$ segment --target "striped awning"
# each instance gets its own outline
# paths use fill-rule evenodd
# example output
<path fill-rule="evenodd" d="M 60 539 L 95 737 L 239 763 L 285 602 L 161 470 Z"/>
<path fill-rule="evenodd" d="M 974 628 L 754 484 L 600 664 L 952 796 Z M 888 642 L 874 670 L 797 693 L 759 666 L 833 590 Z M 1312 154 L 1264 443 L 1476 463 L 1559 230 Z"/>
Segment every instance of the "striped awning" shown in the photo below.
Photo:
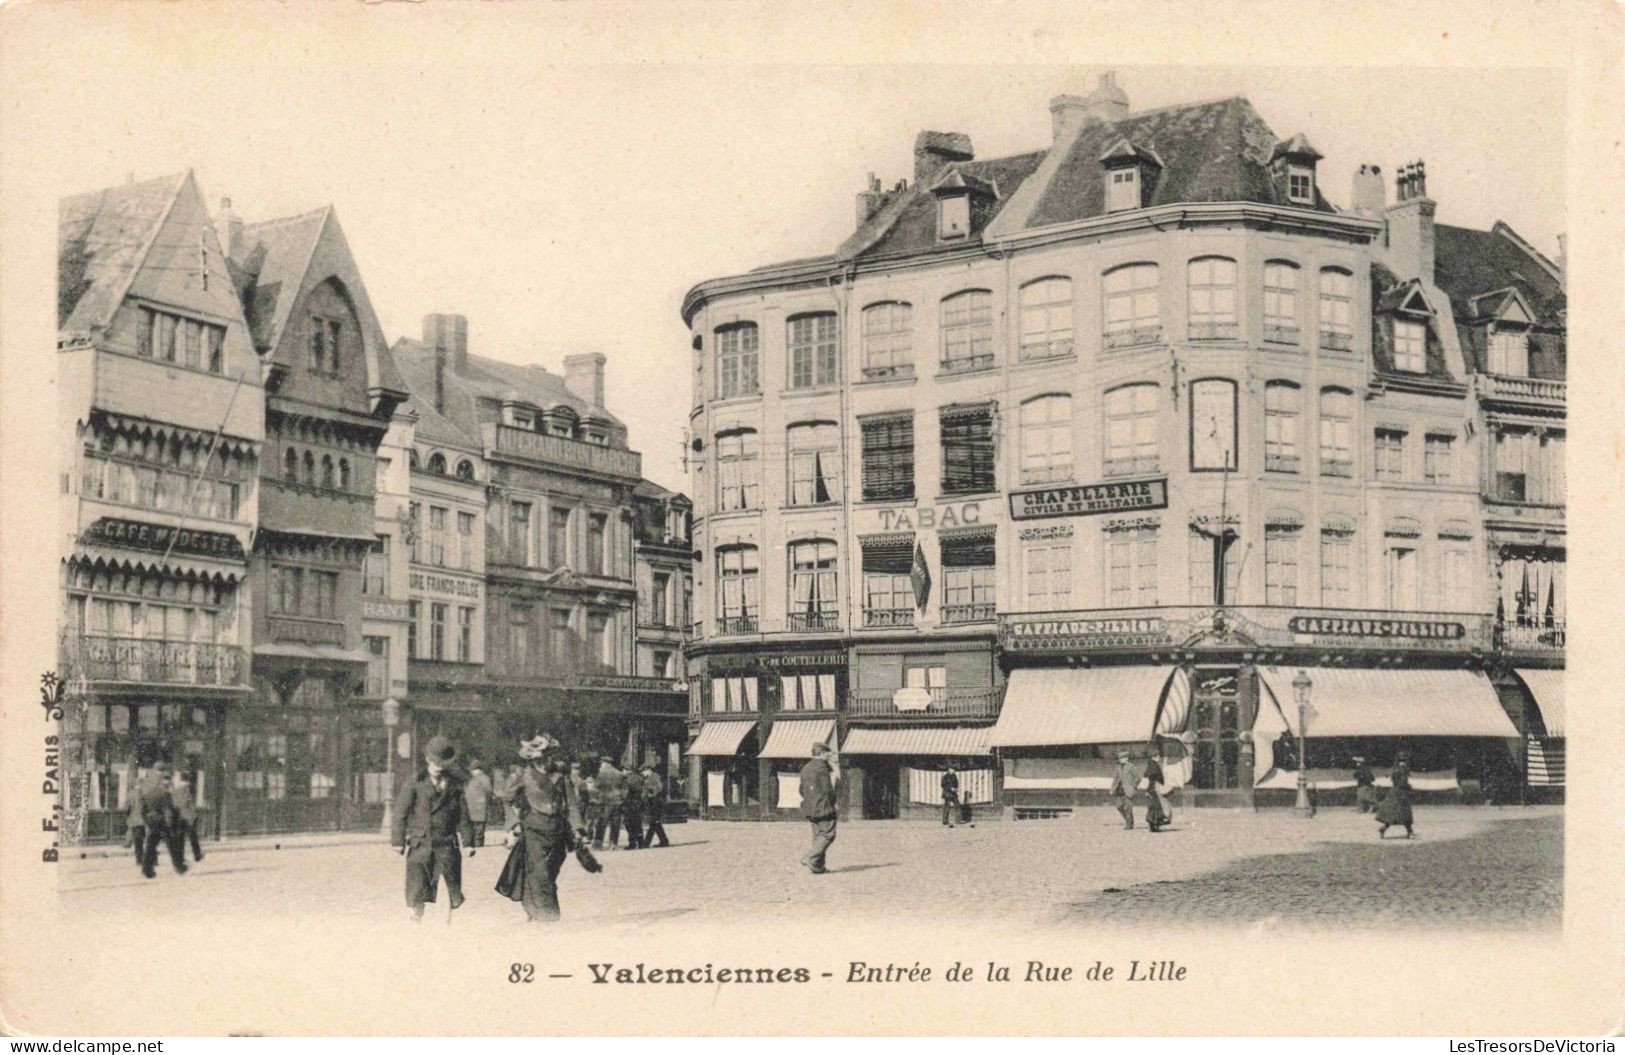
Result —
<path fill-rule="evenodd" d="M 1565 737 L 1565 717 L 1564 670 L 1515 669 L 1515 672 L 1528 688 L 1538 708 L 1548 736 Z"/>
<path fill-rule="evenodd" d="M 959 727 L 850 728 L 841 750 L 842 755 L 871 755 L 979 757 L 990 756 L 992 752 L 989 740 L 990 727 Z"/>
<path fill-rule="evenodd" d="M 1122 667 L 1021 669 L 1011 673 L 999 719 L 988 741 L 992 747 L 1049 746 L 1113 743 L 1143 743 L 1152 736 L 1161 698 L 1172 673 L 1171 666 L 1128 666 Z"/>
<path fill-rule="evenodd" d="M 1484 673 L 1466 670 L 1383 670 L 1314 667 L 1307 670 L 1312 683 L 1309 699 L 1308 730 L 1309 737 L 1410 736 L 1464 736 L 1514 738 L 1520 736 L 1501 706 L 1496 692 Z M 1298 668 L 1260 667 L 1261 677 L 1290 729 L 1299 734 L 1297 705 L 1292 684 Z"/>
<path fill-rule="evenodd" d="M 756 721 L 735 720 L 731 721 L 714 721 L 704 723 L 694 741 L 687 749 L 687 754 L 699 756 L 715 756 L 728 757 L 736 754 L 744 740 L 756 726 Z"/>
<path fill-rule="evenodd" d="M 766 743 L 759 754 L 760 758 L 777 759 L 806 759 L 811 757 L 813 745 L 819 743 L 832 744 L 835 732 L 835 719 L 786 720 L 782 718 L 774 721 Z"/>

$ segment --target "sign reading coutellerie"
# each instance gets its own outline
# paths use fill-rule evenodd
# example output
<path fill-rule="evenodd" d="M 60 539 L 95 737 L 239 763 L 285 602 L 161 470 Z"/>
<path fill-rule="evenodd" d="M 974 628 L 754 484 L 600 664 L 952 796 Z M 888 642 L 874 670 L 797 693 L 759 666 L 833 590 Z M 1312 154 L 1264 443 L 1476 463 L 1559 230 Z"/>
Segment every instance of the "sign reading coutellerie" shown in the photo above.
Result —
<path fill-rule="evenodd" d="M 1024 620 L 1011 619 L 1005 626 L 1005 647 L 1014 651 L 1036 651 L 1069 650 L 1164 642 L 1167 638 L 1167 623 L 1162 617 L 1145 617 L 1097 618 L 1040 618 Z"/>
<path fill-rule="evenodd" d="M 246 559 L 245 550 L 237 538 L 226 533 L 188 529 L 108 517 L 103 517 L 90 524 L 81 535 L 81 541 L 88 543 L 103 543 L 138 549 L 240 561 Z"/>
<path fill-rule="evenodd" d="M 1089 515 L 1138 510 L 1167 508 L 1167 478 L 1158 478 L 1117 482 L 1035 488 L 1010 492 L 1011 516 L 1016 520 Z"/>
<path fill-rule="evenodd" d="M 1382 619 L 1309 616 L 1295 616 L 1288 621 L 1288 629 L 1292 634 L 1322 636 L 1355 637 L 1408 638 L 1440 640 L 1453 640 L 1463 638 L 1466 629 L 1461 623 L 1432 620 Z"/>

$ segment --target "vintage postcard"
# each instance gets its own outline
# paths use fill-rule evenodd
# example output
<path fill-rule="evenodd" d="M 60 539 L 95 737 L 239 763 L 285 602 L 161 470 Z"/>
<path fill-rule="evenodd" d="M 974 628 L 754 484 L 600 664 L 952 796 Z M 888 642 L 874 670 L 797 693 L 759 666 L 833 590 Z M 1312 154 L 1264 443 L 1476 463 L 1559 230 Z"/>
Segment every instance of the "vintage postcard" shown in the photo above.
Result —
<path fill-rule="evenodd" d="M 1227 5 L 17 4 L 0 10 L 4 501 L 0 1017 L 10 1033 L 50 1036 L 236 1034 L 1351 1034 L 1604 1036 L 1621 1028 L 1620 552 L 1618 7 L 1583 2 L 1540 5 Z"/>

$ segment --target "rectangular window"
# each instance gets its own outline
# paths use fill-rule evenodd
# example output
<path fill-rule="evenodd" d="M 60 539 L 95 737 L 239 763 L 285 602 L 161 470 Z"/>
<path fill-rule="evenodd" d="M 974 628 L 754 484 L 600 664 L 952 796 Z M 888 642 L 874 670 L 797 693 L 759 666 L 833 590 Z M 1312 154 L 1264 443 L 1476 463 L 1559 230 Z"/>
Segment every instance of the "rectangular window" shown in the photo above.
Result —
<path fill-rule="evenodd" d="M 429 534 L 430 564 L 441 567 L 446 566 L 446 535 L 448 510 L 444 507 L 430 506 Z"/>
<path fill-rule="evenodd" d="M 759 567 L 757 550 L 753 545 L 721 549 L 717 551 L 720 621 L 719 633 L 755 633 L 758 624 L 759 608 Z"/>
<path fill-rule="evenodd" d="M 325 320 L 318 316 L 312 316 L 310 320 L 309 332 L 310 338 L 310 370 L 317 372 L 325 372 L 327 368 L 326 339 L 327 330 L 325 324 Z"/>
<path fill-rule="evenodd" d="M 1192 340 L 1233 339 L 1239 335 L 1236 306 L 1236 263 L 1231 259 L 1215 257 L 1205 257 L 1191 261 L 1188 270 L 1188 293 L 1189 335 Z"/>
<path fill-rule="evenodd" d="M 364 639 L 368 656 L 364 687 L 364 693 L 367 697 L 380 698 L 388 695 L 389 677 L 388 637 L 369 636 Z"/>
<path fill-rule="evenodd" d="M 1474 577 L 1471 568 L 1471 554 L 1467 549 L 1456 546 L 1449 546 L 1440 550 L 1439 589 L 1439 602 L 1445 610 L 1455 612 L 1470 612 L 1474 607 L 1472 602 Z"/>
<path fill-rule="evenodd" d="M 832 423 L 792 425 L 787 431 L 789 485 L 788 489 L 789 505 L 794 506 L 820 505 L 837 501 L 839 497 L 838 471 L 840 463 L 838 427 Z"/>
<path fill-rule="evenodd" d="M 570 565 L 571 548 L 570 541 L 570 508 L 561 506 L 552 506 L 549 511 L 549 567 L 555 569 L 562 568 Z"/>
<path fill-rule="evenodd" d="M 1417 551 L 1414 547 L 1390 545 L 1386 552 L 1388 607 L 1394 610 L 1408 611 L 1420 609 L 1420 579 L 1418 573 Z"/>
<path fill-rule="evenodd" d="M 1192 382 L 1189 389 L 1191 470 L 1196 471 L 1228 470 L 1239 468 L 1237 405 L 1237 386 L 1233 380 L 1211 378 Z"/>
<path fill-rule="evenodd" d="M 914 541 L 912 535 L 862 539 L 862 569 L 864 576 L 864 625 L 870 627 L 910 626 L 914 623 L 915 600 L 909 573 L 911 569 Z"/>
<path fill-rule="evenodd" d="M 911 305 L 899 302 L 890 302 L 867 306 L 862 313 L 863 337 L 863 375 L 865 379 L 874 380 L 911 377 L 914 372 L 913 352 L 912 311 Z"/>
<path fill-rule="evenodd" d="M 992 406 L 976 407 L 943 408 L 940 415 L 940 434 L 942 453 L 942 490 L 944 495 L 980 494 L 995 491 L 995 453 L 992 425 Z"/>
<path fill-rule="evenodd" d="M 1277 261 L 1266 264 L 1264 274 L 1264 336 L 1266 341 L 1280 343 L 1297 344 L 1299 337 L 1298 299 L 1299 269 L 1290 263 Z"/>
<path fill-rule="evenodd" d="M 1321 475 L 1332 477 L 1352 477 L 1353 449 L 1352 445 L 1353 413 L 1353 395 L 1343 390 L 1327 389 L 1320 393 L 1319 443 Z"/>
<path fill-rule="evenodd" d="M 1453 477 L 1452 454 L 1452 437 L 1438 435 L 1429 435 L 1425 437 L 1424 456 L 1424 481 L 1431 483 L 1450 483 Z"/>
<path fill-rule="evenodd" d="M 1378 428 L 1375 432 L 1375 477 L 1380 480 L 1402 480 L 1404 476 L 1404 433 L 1397 430 Z"/>
<path fill-rule="evenodd" d="M 1426 373 L 1426 340 L 1427 328 L 1423 323 L 1403 320 L 1396 320 L 1393 327 L 1394 337 L 1394 366 L 1395 370 L 1417 373 Z"/>
<path fill-rule="evenodd" d="M 528 672 L 532 667 L 530 640 L 531 607 L 514 603 L 509 610 L 508 637 L 508 656 L 511 672 L 515 673 Z"/>
<path fill-rule="evenodd" d="M 652 587 L 648 601 L 647 620 L 651 625 L 662 626 L 668 625 L 669 604 L 668 599 L 671 581 L 671 575 L 663 573 L 655 573 L 652 579 Z"/>
<path fill-rule="evenodd" d="M 473 661 L 473 626 L 475 609 L 467 606 L 458 606 L 458 624 L 457 661 L 467 663 Z"/>
<path fill-rule="evenodd" d="M 980 369 L 992 366 L 994 358 L 993 348 L 992 297 L 988 290 L 970 290 L 948 297 L 941 302 L 941 368 L 946 374 Z"/>
<path fill-rule="evenodd" d="M 1105 535 L 1107 604 L 1112 607 L 1157 606 L 1157 532 L 1155 527 L 1107 531 Z"/>
<path fill-rule="evenodd" d="M 760 393 L 759 372 L 759 340 L 757 327 L 752 323 L 719 330 L 716 335 L 718 346 L 718 398 L 724 399 Z"/>
<path fill-rule="evenodd" d="M 328 320 L 327 324 L 328 328 L 329 352 L 328 362 L 330 371 L 335 373 L 339 371 L 341 364 L 341 351 L 343 327 L 339 320 Z"/>
<path fill-rule="evenodd" d="M 1109 349 L 1157 342 L 1161 336 L 1158 268 L 1153 264 L 1138 264 L 1116 268 L 1104 276 L 1104 344 Z"/>
<path fill-rule="evenodd" d="M 1489 336 L 1489 372 L 1503 376 L 1528 377 L 1528 338 L 1526 333 L 1520 330 L 1504 330 L 1496 329 Z"/>
<path fill-rule="evenodd" d="M 159 358 L 172 363 L 177 362 L 177 332 L 180 321 L 177 317 L 163 314 L 157 315 L 159 339 L 158 344 Z"/>
<path fill-rule="evenodd" d="M 796 389 L 827 387 L 836 383 L 838 338 L 836 317 L 833 313 L 799 317 L 789 320 L 788 346 L 789 352 L 789 388 Z"/>
<path fill-rule="evenodd" d="M 224 327 L 205 325 L 204 330 L 206 348 L 207 368 L 211 373 L 223 374 L 223 347 L 225 332 Z"/>
<path fill-rule="evenodd" d="M 532 524 L 532 505 L 527 502 L 516 502 L 510 503 L 510 537 L 509 542 L 511 559 L 522 566 L 530 567 L 535 565 L 534 538 Z"/>
<path fill-rule="evenodd" d="M 1023 483 L 1041 483 L 1068 480 L 1073 477 L 1073 455 L 1071 397 L 1066 395 L 1049 395 L 1030 400 L 1021 406 L 1021 478 Z"/>
<path fill-rule="evenodd" d="M 1223 538 L 1215 538 L 1211 529 L 1204 533 L 1193 529 L 1190 534 L 1189 576 L 1190 604 L 1209 605 L 1235 603 L 1240 559 L 1243 547 L 1236 545 L 1235 527 L 1230 527 Z M 1216 582 L 1215 571 L 1220 546 L 1223 550 L 1223 587 L 1222 600 L 1217 587 L 1222 583 Z"/>
<path fill-rule="evenodd" d="M 941 557 L 944 580 L 940 618 L 944 624 L 986 621 L 993 618 L 996 577 L 995 538 L 991 532 L 964 532 L 940 536 Z"/>
<path fill-rule="evenodd" d="M 385 596 L 388 590 L 389 576 L 389 535 L 378 535 L 372 549 L 368 551 L 365 558 L 363 584 L 363 593 L 375 596 Z"/>
<path fill-rule="evenodd" d="M 298 568 L 279 567 L 273 569 L 273 578 L 275 582 L 275 612 L 287 615 L 298 615 L 302 613 L 303 579 L 303 570 Z"/>
<path fill-rule="evenodd" d="M 718 435 L 716 445 L 719 488 L 719 511 L 759 509 L 760 464 L 758 436 L 753 430 Z"/>
<path fill-rule="evenodd" d="M 443 603 L 430 603 L 430 658 L 437 661 L 444 660 L 446 656 L 446 641 L 445 637 L 448 605 Z"/>
<path fill-rule="evenodd" d="M 906 500 L 914 498 L 914 429 L 911 415 L 862 420 L 862 496 L 864 501 L 893 500 Z"/>
<path fill-rule="evenodd" d="M 1494 454 L 1495 494 L 1499 500 L 1520 502 L 1536 500 L 1534 472 L 1538 454 L 1538 439 L 1533 432 L 1518 430 L 1503 430 L 1496 433 Z"/>
<path fill-rule="evenodd" d="M 758 711 L 759 705 L 758 695 L 759 689 L 758 679 L 751 677 L 717 677 L 712 679 L 711 710 L 715 713 L 738 713 Z"/>
<path fill-rule="evenodd" d="M 550 662 L 556 669 L 566 671 L 574 669 L 576 649 L 576 636 L 572 626 L 570 609 L 555 609 L 549 611 L 548 644 Z"/>
<path fill-rule="evenodd" d="M 1301 467 L 1297 436 L 1300 413 L 1301 390 L 1297 386 L 1283 383 L 1269 383 L 1265 389 L 1266 403 L 1265 470 L 1297 473 Z"/>
<path fill-rule="evenodd" d="M 422 636 L 420 631 L 421 621 L 421 601 L 409 601 L 409 619 L 407 629 L 407 654 L 409 659 L 421 658 L 421 644 Z"/>
<path fill-rule="evenodd" d="M 1136 384 L 1115 389 L 1105 394 L 1105 424 L 1106 428 L 1104 470 L 1106 476 L 1133 475 L 1156 472 L 1159 466 L 1157 408 L 1158 387 L 1150 384 Z"/>
<path fill-rule="evenodd" d="M 1141 204 L 1141 195 L 1138 169 L 1133 167 L 1125 167 L 1106 172 L 1107 202 L 1107 211 L 1112 212 L 1139 208 Z"/>
<path fill-rule="evenodd" d="M 157 313 L 150 309 L 143 308 L 137 323 L 137 354 L 142 357 L 151 358 L 154 353 L 158 324 Z"/>
<path fill-rule="evenodd" d="M 191 320 L 183 320 L 185 345 L 184 362 L 187 367 L 198 370 L 203 364 L 203 336 L 201 324 Z"/>
<path fill-rule="evenodd" d="M 1351 572 L 1352 532 L 1327 529 L 1322 531 L 1320 542 L 1320 567 L 1321 601 L 1322 606 L 1342 608 L 1351 607 L 1353 603 Z"/>
<path fill-rule="evenodd" d="M 837 565 L 836 545 L 833 541 L 813 540 L 792 543 L 789 548 L 790 588 L 788 613 L 790 629 L 794 631 L 820 631 L 838 628 Z"/>
<path fill-rule="evenodd" d="M 1319 310 L 1320 348 L 1336 351 L 1349 351 L 1352 347 L 1352 276 L 1347 272 L 1335 269 L 1324 269 L 1320 273 Z"/>
<path fill-rule="evenodd" d="M 1313 204 L 1315 200 L 1313 182 L 1313 171 L 1307 167 L 1295 166 L 1289 166 L 1288 173 L 1288 195 L 1289 201 L 1299 204 Z"/>
<path fill-rule="evenodd" d="M 1270 605 L 1296 605 L 1298 601 L 1298 556 L 1299 530 L 1267 527 L 1265 537 L 1265 604 Z"/>
<path fill-rule="evenodd" d="M 836 679 L 833 673 L 814 674 L 780 675 L 781 709 L 788 711 L 833 711 L 837 704 L 835 689 Z"/>
<path fill-rule="evenodd" d="M 600 575 L 608 574 L 606 563 L 606 547 L 607 515 L 596 513 L 589 515 L 587 529 L 587 569 L 590 573 Z"/>
<path fill-rule="evenodd" d="M 945 196 L 939 199 L 939 239 L 958 239 L 968 236 L 970 229 L 970 204 L 968 195 L 963 193 L 949 197 Z"/>
<path fill-rule="evenodd" d="M 475 525 L 475 513 L 459 511 L 457 515 L 458 547 L 458 567 L 464 570 L 472 570 L 474 563 L 473 556 Z"/>
<path fill-rule="evenodd" d="M 1020 289 L 1020 355 L 1023 360 L 1054 358 L 1070 355 L 1073 351 L 1073 297 L 1071 280 L 1062 276 L 1033 281 Z"/>
<path fill-rule="evenodd" d="M 608 614 L 600 612 L 589 612 L 587 616 L 587 635 L 585 651 L 589 668 L 604 671 L 612 671 L 615 667 L 612 640 L 608 632 L 609 620 Z"/>
<path fill-rule="evenodd" d="M 1072 547 L 1069 541 L 1051 541 L 1042 543 L 1030 543 L 1023 548 L 1023 561 L 1026 605 L 1027 611 L 1054 611 L 1068 609 L 1072 606 Z"/>

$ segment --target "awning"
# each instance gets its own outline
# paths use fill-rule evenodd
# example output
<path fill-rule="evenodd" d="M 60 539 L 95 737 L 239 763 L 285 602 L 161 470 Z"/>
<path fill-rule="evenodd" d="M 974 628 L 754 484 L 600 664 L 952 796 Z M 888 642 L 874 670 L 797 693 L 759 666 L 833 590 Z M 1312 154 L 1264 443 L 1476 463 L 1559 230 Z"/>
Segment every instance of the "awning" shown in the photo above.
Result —
<path fill-rule="evenodd" d="M 729 757 L 735 755 L 746 737 L 756 726 L 756 721 L 735 720 L 708 722 L 704 723 L 694 742 L 688 748 L 686 753 L 691 755 Z"/>
<path fill-rule="evenodd" d="M 162 553 L 120 549 L 98 545 L 78 544 L 69 558 L 70 563 L 145 570 L 172 577 L 190 576 L 201 579 L 236 583 L 246 573 L 246 564 L 173 553 L 166 558 Z"/>
<path fill-rule="evenodd" d="M 1011 673 L 999 719 L 988 741 L 992 747 L 1041 746 L 1144 742 L 1151 737 L 1161 695 L 1173 669 L 1168 666 L 1127 666 L 1123 667 L 1022 669 Z"/>
<path fill-rule="evenodd" d="M 1501 706 L 1493 686 L 1482 672 L 1463 670 L 1396 670 L 1313 668 L 1307 671 L 1312 682 L 1309 701 L 1308 732 L 1309 737 L 1408 736 L 1449 736 L 1515 738 L 1519 735 Z M 1261 678 L 1278 704 L 1289 728 L 1298 733 L 1298 711 L 1292 685 L 1298 668 L 1260 667 Z"/>
<path fill-rule="evenodd" d="M 760 758 L 775 759 L 806 759 L 811 757 L 813 745 L 819 743 L 829 744 L 834 737 L 835 719 L 785 720 L 781 718 L 773 723 L 766 743 L 759 754 Z"/>
<path fill-rule="evenodd" d="M 372 657 L 368 652 L 343 648 L 331 645 L 292 643 L 268 643 L 254 646 L 252 653 L 256 656 L 286 657 L 329 662 L 364 663 L 369 662 Z"/>
<path fill-rule="evenodd" d="M 961 757 L 981 757 L 992 755 L 988 740 L 991 729 L 987 727 L 925 727 L 879 728 L 852 727 L 841 748 L 842 755 L 948 756 Z"/>
<path fill-rule="evenodd" d="M 1565 721 L 1564 670 L 1515 669 L 1515 673 L 1525 683 L 1534 699 L 1544 723 L 1548 735 L 1554 737 L 1565 737 Z"/>

